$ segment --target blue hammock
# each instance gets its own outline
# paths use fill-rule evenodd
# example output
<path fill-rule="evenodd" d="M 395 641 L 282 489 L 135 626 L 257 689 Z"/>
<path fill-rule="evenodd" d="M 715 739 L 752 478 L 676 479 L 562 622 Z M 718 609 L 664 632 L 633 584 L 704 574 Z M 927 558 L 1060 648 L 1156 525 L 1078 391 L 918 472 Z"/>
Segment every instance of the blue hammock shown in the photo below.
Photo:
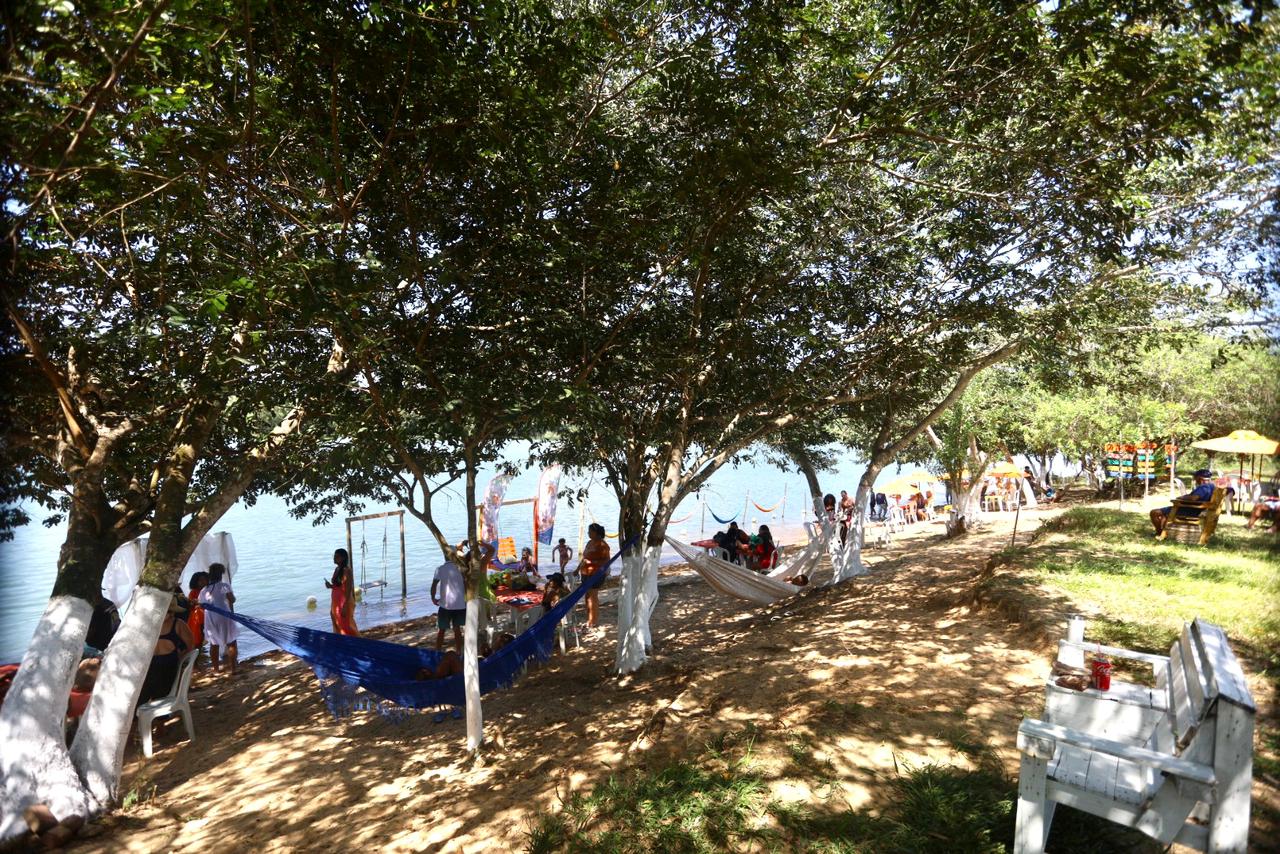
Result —
<path fill-rule="evenodd" d="M 434 650 L 306 628 L 242 615 L 211 605 L 204 605 L 205 610 L 233 619 L 285 651 L 309 663 L 320 680 L 331 712 L 341 718 L 357 707 L 353 689 L 361 688 L 399 707 L 415 709 L 466 705 L 462 675 L 419 681 L 414 677 L 421 668 L 433 669 L 439 662 L 442 654 Z M 608 567 L 637 540 L 634 536 L 596 573 L 584 579 L 578 587 L 509 644 L 479 662 L 480 694 L 512 685 L 530 658 L 546 661 L 553 652 L 555 627 L 588 591 L 600 585 L 608 576 Z"/>
<path fill-rule="evenodd" d="M 738 514 L 726 519 L 719 517 L 714 511 L 710 511 L 714 519 L 718 522 L 722 524 L 728 524 L 735 521 L 737 518 Z"/>

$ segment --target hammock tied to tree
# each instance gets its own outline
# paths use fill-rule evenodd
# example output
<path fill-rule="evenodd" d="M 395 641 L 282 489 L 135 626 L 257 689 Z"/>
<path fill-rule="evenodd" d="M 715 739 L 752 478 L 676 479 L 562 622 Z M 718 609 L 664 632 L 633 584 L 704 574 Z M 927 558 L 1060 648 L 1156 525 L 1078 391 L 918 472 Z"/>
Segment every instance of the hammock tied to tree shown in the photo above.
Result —
<path fill-rule="evenodd" d="M 414 678 L 420 669 L 435 669 L 443 653 L 429 649 L 299 627 L 231 612 L 208 604 L 205 609 L 232 619 L 310 665 L 321 682 L 322 693 L 334 717 L 345 717 L 361 705 L 355 691 L 358 687 L 386 702 L 377 704 L 377 711 L 394 715 L 396 707 L 410 709 L 465 705 L 463 675 L 420 681 Z M 581 584 L 505 647 L 481 660 L 479 667 L 480 694 L 512 685 L 530 658 L 546 661 L 554 651 L 554 629 L 588 591 L 600 585 L 609 576 L 608 567 L 637 540 L 633 537 L 597 572 L 583 579 Z"/>
<path fill-rule="evenodd" d="M 799 553 L 766 574 L 761 574 L 708 553 L 704 550 L 666 537 L 667 543 L 679 554 L 715 589 L 728 595 L 764 605 L 772 604 L 797 594 L 802 588 L 790 583 L 786 579 L 801 575 L 811 576 L 823 554 L 831 534 L 829 525 L 823 525 L 820 534 L 807 524 L 810 540 Z"/>

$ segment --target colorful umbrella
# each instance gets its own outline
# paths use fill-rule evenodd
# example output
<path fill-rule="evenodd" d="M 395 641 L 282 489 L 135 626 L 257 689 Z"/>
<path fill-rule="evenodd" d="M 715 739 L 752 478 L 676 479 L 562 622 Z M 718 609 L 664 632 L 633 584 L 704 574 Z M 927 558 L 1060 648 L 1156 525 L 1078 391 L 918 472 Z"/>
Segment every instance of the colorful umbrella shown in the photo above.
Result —
<path fill-rule="evenodd" d="M 1274 456 L 1280 447 L 1280 443 L 1251 430 L 1236 430 L 1225 436 L 1193 442 L 1191 446 L 1214 452 L 1247 455 Z"/>

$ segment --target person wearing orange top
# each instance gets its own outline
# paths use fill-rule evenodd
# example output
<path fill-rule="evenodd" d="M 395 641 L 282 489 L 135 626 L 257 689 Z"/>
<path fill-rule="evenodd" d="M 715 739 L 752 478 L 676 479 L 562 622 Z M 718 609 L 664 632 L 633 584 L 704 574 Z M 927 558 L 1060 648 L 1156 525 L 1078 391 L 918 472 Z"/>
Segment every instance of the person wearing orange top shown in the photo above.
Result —
<path fill-rule="evenodd" d="M 333 558 L 335 565 L 331 580 L 325 580 L 325 586 L 331 590 L 331 617 L 334 633 L 359 637 L 359 631 L 354 619 L 355 593 L 353 573 L 347 549 L 340 548 L 335 550 Z"/>
<path fill-rule="evenodd" d="M 592 523 L 588 529 L 589 542 L 583 547 L 581 563 L 579 569 L 581 576 L 586 579 L 601 571 L 610 558 L 610 549 L 606 541 L 606 533 L 604 527 L 597 523 Z M 598 598 L 599 586 L 597 585 L 588 591 L 585 595 L 587 611 L 587 627 L 589 632 L 596 633 L 600 631 L 598 624 Z"/>
<path fill-rule="evenodd" d="M 199 595 L 201 590 L 209 584 L 209 573 L 202 571 L 198 571 L 192 575 L 189 584 L 188 600 L 192 604 L 186 621 L 193 637 L 193 649 L 198 649 L 202 647 L 204 642 L 204 623 L 205 611 L 199 603 Z"/>

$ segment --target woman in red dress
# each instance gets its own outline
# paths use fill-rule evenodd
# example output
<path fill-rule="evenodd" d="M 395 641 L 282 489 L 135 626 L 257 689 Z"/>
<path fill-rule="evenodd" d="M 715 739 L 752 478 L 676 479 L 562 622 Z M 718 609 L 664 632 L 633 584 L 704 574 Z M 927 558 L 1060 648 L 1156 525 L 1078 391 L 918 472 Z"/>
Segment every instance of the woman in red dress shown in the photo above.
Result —
<path fill-rule="evenodd" d="M 334 554 L 335 567 L 331 580 L 326 580 L 325 584 L 331 591 L 331 618 L 335 634 L 358 636 L 359 632 L 354 619 L 355 594 L 353 574 L 348 553 L 345 549 L 338 548 Z"/>

